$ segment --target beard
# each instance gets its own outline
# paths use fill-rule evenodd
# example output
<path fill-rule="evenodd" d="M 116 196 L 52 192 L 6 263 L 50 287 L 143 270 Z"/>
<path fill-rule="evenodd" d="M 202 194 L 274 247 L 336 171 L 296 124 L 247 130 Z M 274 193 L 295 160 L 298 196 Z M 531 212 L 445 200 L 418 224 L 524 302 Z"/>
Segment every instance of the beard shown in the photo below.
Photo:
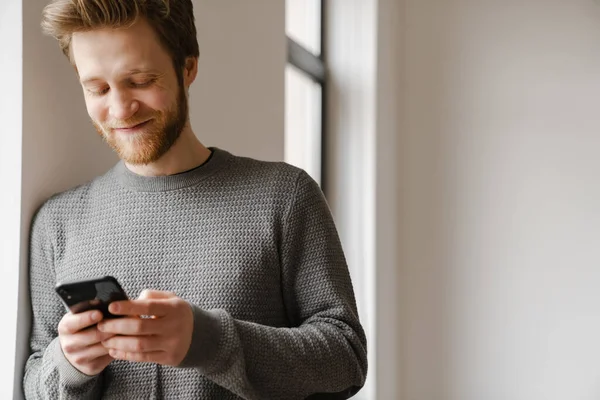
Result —
<path fill-rule="evenodd" d="M 187 122 L 188 116 L 188 103 L 184 88 L 180 87 L 178 98 L 174 105 L 165 111 L 154 110 L 147 114 L 134 116 L 125 120 L 115 120 L 102 124 L 91 120 L 98 133 L 111 148 L 118 154 L 119 158 L 132 165 L 145 165 L 159 160 L 174 144 L 181 134 Z M 123 134 L 114 131 L 115 128 L 135 126 L 149 120 L 146 125 L 140 128 L 138 132 Z"/>

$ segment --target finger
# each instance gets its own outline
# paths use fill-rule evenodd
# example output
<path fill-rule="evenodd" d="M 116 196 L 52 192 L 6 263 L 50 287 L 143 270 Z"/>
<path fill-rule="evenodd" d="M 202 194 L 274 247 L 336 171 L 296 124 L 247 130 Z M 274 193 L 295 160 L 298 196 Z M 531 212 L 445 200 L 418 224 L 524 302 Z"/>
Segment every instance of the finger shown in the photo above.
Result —
<path fill-rule="evenodd" d="M 113 359 L 130 361 L 135 362 L 151 362 L 155 363 L 162 364 L 166 353 L 162 351 L 140 353 L 132 352 L 127 352 L 119 350 L 110 349 L 109 354 Z"/>
<path fill-rule="evenodd" d="M 155 352 L 164 350 L 164 340 L 158 336 L 116 336 L 102 342 L 102 345 L 109 350 L 116 350 L 124 352 L 139 353 Z"/>
<path fill-rule="evenodd" d="M 167 315 L 170 311 L 172 307 L 169 302 L 165 301 L 162 299 L 143 299 L 139 300 L 120 301 L 111 303 L 108 310 L 113 314 L 120 315 L 138 316 L 147 315 L 161 317 Z"/>
<path fill-rule="evenodd" d="M 146 289 L 144 290 L 143 290 L 138 298 L 138 300 L 152 299 L 167 299 L 175 297 L 177 297 L 174 293 L 165 291 L 162 291 Z"/>
<path fill-rule="evenodd" d="M 72 361 L 78 364 L 83 364 L 92 362 L 100 357 L 104 357 L 109 355 L 107 348 L 100 343 L 90 346 L 85 348 L 70 355 Z"/>
<path fill-rule="evenodd" d="M 75 314 L 69 313 L 64 316 L 59 323 L 58 328 L 58 332 L 61 334 L 73 334 L 78 332 L 86 328 L 96 324 L 101 321 L 103 317 L 101 312 L 96 310 L 91 310 L 84 312 Z"/>
<path fill-rule="evenodd" d="M 135 317 L 131 318 L 121 318 L 102 321 L 98 326 L 99 331 L 107 334 L 118 335 L 153 335 L 162 333 L 164 329 L 164 324 L 162 320 L 156 319 L 143 319 Z"/>
<path fill-rule="evenodd" d="M 65 338 L 63 347 L 65 351 L 70 352 L 75 352 L 93 345 L 97 344 L 115 335 L 112 333 L 107 333 L 99 331 L 96 326 L 91 327 L 73 334 L 70 334 L 66 340 Z"/>

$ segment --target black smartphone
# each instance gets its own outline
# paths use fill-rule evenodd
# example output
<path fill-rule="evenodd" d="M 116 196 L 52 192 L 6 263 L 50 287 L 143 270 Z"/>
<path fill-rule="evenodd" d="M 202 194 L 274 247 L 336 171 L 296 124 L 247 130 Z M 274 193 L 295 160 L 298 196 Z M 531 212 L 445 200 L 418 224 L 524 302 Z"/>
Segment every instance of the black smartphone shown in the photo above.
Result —
<path fill-rule="evenodd" d="M 111 276 L 106 276 L 101 278 L 83 281 L 60 283 L 56 286 L 56 291 L 69 311 L 73 313 L 77 313 L 95 309 L 100 310 L 103 314 L 105 318 L 113 318 L 120 317 L 109 313 L 108 308 L 109 304 L 114 301 L 128 300 L 128 297 L 117 280 Z"/>

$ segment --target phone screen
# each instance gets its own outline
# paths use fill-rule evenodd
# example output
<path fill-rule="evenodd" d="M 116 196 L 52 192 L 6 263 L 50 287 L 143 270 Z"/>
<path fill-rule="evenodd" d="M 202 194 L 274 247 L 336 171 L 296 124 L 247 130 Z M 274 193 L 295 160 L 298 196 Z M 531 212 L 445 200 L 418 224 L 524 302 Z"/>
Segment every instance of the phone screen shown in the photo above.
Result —
<path fill-rule="evenodd" d="M 108 306 L 111 302 L 116 301 L 127 300 L 128 298 L 118 281 L 114 277 L 108 276 L 102 278 L 84 281 L 65 283 L 57 285 L 56 290 L 68 310 L 74 313 L 84 312 L 93 309 L 101 310 L 105 318 L 114 318 L 119 317 L 112 314 L 108 311 Z"/>

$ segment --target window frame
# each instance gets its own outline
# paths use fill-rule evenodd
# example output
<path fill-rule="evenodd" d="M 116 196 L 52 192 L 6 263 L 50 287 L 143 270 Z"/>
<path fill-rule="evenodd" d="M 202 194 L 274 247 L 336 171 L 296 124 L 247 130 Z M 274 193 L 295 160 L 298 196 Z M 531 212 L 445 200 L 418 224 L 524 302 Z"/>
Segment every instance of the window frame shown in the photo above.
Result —
<path fill-rule="evenodd" d="M 296 41 L 286 34 L 287 40 L 287 65 L 293 66 L 301 73 L 312 80 L 321 87 L 321 119 L 320 123 L 321 139 L 320 169 L 321 173 L 320 180 L 320 186 L 324 193 L 327 194 L 327 182 L 326 178 L 327 174 L 326 168 L 327 140 L 326 130 L 327 88 L 328 74 L 326 60 L 326 48 L 325 31 L 326 11 L 325 0 L 320 0 L 320 51 L 318 56 L 304 46 Z"/>

